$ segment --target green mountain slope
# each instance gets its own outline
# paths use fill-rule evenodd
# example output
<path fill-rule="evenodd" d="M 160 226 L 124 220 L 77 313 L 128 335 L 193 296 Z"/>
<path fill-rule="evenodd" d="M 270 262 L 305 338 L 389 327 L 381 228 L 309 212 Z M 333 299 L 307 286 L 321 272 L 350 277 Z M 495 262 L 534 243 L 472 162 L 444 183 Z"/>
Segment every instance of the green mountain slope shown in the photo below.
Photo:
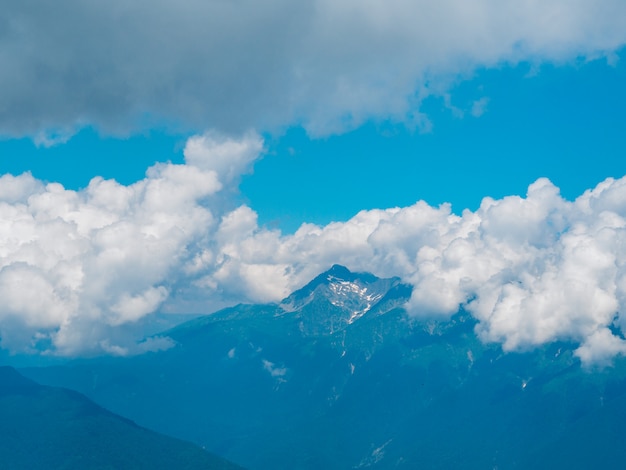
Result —
<path fill-rule="evenodd" d="M 337 265 L 277 305 L 241 305 L 193 320 L 165 333 L 178 343 L 170 350 L 129 358 L 111 358 L 77 362 L 64 366 L 24 370 L 39 381 L 76 388 L 108 408 L 129 417 L 144 426 L 197 443 L 251 469 L 293 468 L 298 469 L 402 468 L 413 469 L 556 468 L 559 461 L 568 462 L 567 468 L 587 469 L 595 452 L 602 452 L 602 468 L 622 468 L 626 457 L 626 446 L 614 445 L 626 436 L 626 360 L 618 360 L 613 368 L 589 372 L 582 370 L 568 343 L 552 344 L 527 353 L 504 354 L 498 346 L 481 344 L 474 333 L 475 321 L 462 311 L 446 323 L 410 320 L 401 307 L 412 292 L 397 279 L 379 279 L 369 274 L 354 274 Z M 577 449 L 569 450 L 569 443 L 577 443 Z"/>
<path fill-rule="evenodd" d="M 161 435 L 140 427 L 128 420 L 109 412 L 95 404 L 83 395 L 66 389 L 42 386 L 22 376 L 11 367 L 0 367 L 0 462 L 0 469 L 78 469 L 186 469 L 191 470 L 210 469 L 233 470 L 239 467 L 207 453 L 191 444 Z"/>

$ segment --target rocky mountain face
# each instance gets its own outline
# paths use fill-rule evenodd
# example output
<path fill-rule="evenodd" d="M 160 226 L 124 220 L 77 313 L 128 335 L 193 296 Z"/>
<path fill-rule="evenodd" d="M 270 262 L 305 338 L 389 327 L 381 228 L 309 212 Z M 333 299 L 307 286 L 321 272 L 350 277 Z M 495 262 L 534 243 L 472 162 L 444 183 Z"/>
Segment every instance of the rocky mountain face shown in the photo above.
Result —
<path fill-rule="evenodd" d="M 353 273 L 343 266 L 334 265 L 330 270 L 319 275 L 307 285 L 293 293 L 278 305 L 286 314 L 290 314 L 299 319 L 300 330 L 306 335 L 331 335 L 343 330 L 348 326 L 365 316 L 371 317 L 384 314 L 406 303 L 411 295 L 411 286 L 400 282 L 400 278 L 380 279 L 368 273 Z"/>
<path fill-rule="evenodd" d="M 97 359 L 56 367 L 26 369 L 24 373 L 42 382 L 75 388 L 103 405 L 147 427 L 194 442 L 251 469 L 450 468 L 619 468 L 626 457 L 626 447 L 619 444 L 626 434 L 626 362 L 618 361 L 612 369 L 584 371 L 567 343 L 552 344 L 523 354 L 504 354 L 498 346 L 481 344 L 474 333 L 475 321 L 462 310 L 446 323 L 411 319 L 402 308 L 412 289 L 397 278 L 381 279 L 367 273 L 354 273 L 335 265 L 278 304 L 236 306 L 190 321 L 164 333 L 177 343 L 173 349 L 136 357 Z"/>

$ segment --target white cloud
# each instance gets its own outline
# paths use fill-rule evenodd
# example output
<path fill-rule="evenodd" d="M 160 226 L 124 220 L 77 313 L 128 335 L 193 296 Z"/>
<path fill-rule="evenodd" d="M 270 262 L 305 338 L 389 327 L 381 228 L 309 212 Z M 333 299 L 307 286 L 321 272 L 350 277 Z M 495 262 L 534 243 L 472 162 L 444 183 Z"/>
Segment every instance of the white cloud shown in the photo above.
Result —
<path fill-rule="evenodd" d="M 275 364 L 267 360 L 263 359 L 262 364 L 263 362 L 263 367 L 272 377 L 276 377 L 280 378 L 285 376 L 286 375 L 288 371 L 287 369 L 283 367 L 279 367 Z"/>
<path fill-rule="evenodd" d="M 558 340 L 568 340 L 581 344 L 576 353 L 584 363 L 604 362 L 613 355 L 625 353 L 624 341 L 610 332 L 609 328 L 625 326 L 626 289 L 626 181 L 609 179 L 572 202 L 564 200 L 555 186 L 544 178 L 531 185 L 525 198 L 513 196 L 498 200 L 486 198 L 476 212 L 465 211 L 461 216 L 451 214 L 449 206 L 434 208 L 420 201 L 411 207 L 361 212 L 351 220 L 322 227 L 304 224 L 294 235 L 285 236 L 259 228 L 251 232 L 251 224 L 245 227 L 246 237 L 230 246 L 227 264 L 230 275 L 227 282 L 244 286 L 241 292 L 264 302 L 269 296 L 276 300 L 334 262 L 343 263 L 352 269 L 371 271 L 382 276 L 399 275 L 414 285 L 414 293 L 408 305 L 410 315 L 446 320 L 463 306 L 480 321 L 476 332 L 484 341 L 501 343 L 505 350 L 523 350 Z"/>
<path fill-rule="evenodd" d="M 249 128 L 271 130 L 285 125 L 304 124 L 312 134 L 345 130 L 371 118 L 388 118 L 414 125 L 429 125 L 419 110 L 419 100 L 430 93 L 445 94 L 459 75 L 468 75 L 477 69 L 527 61 L 536 64 L 603 57 L 615 62 L 615 51 L 626 43 L 626 4 L 621 0 L 474 1 L 390 0 L 310 0 L 302 2 L 275 0 L 226 2 L 219 0 L 187 0 L 176 2 L 137 0 L 131 3 L 119 0 L 102 3 L 64 0 L 53 2 L 6 2 L 0 27 L 0 135 L 35 137 L 42 146 L 65 140 L 72 130 L 91 124 L 102 130 L 123 133 L 158 123 L 196 130 L 210 127 L 237 133 Z"/>
<path fill-rule="evenodd" d="M 602 367 L 610 364 L 615 356 L 619 354 L 622 355 L 626 354 L 626 341 L 612 334 L 608 329 L 604 328 L 596 331 L 591 334 L 577 350 L 576 354 L 586 366 L 597 366 Z"/>
<path fill-rule="evenodd" d="M 0 334 L 3 346 L 15 349 L 50 349 L 61 354 L 103 350 L 120 354 L 128 350 L 127 346 L 110 343 L 108 336 L 112 329 L 136 321 L 158 309 L 168 297 L 181 272 L 194 272 L 188 266 L 203 250 L 211 252 L 209 237 L 218 227 L 216 217 L 222 209 L 219 194 L 233 183 L 232 165 L 211 163 L 227 156 L 238 163 L 240 172 L 261 151 L 260 138 L 250 134 L 234 145 L 232 141 L 215 135 L 195 138 L 191 143 L 199 139 L 207 145 L 203 152 L 190 158 L 196 165 L 157 164 L 147 171 L 145 179 L 129 186 L 95 177 L 84 190 L 72 191 L 57 183 L 43 184 L 27 174 L 16 177 L 6 175 L 0 178 L 0 290 L 4 299 L 0 312 Z"/>
<path fill-rule="evenodd" d="M 230 183 L 237 180 L 241 175 L 250 171 L 251 165 L 259 156 L 263 149 L 263 140 L 255 133 L 249 132 L 239 139 L 225 136 L 213 131 L 189 138 L 184 149 L 185 162 L 189 165 L 208 171 L 213 171 L 220 175 L 220 181 L 224 183 Z"/>
<path fill-rule="evenodd" d="M 319 226 L 304 223 L 295 234 L 287 235 L 258 226 L 256 212 L 244 205 L 231 210 L 223 197 L 236 186 L 239 172 L 245 172 L 264 147 L 260 137 L 251 134 L 236 140 L 208 134 L 188 140 L 185 165 L 159 164 L 147 170 L 146 178 L 129 186 L 95 177 L 84 191 L 70 191 L 55 183 L 45 184 L 28 175 L 0 177 L 0 333 L 3 347 L 19 350 L 34 348 L 62 355 L 104 351 L 122 355 L 143 350 L 121 333 L 154 311 L 183 312 L 192 304 L 206 311 L 229 303 L 278 301 L 334 263 L 383 276 L 398 275 L 415 286 L 407 311 L 413 316 L 446 320 L 462 306 L 478 320 L 477 334 L 484 341 L 500 343 L 505 350 L 523 350 L 560 339 L 579 343 L 576 353 L 585 364 L 608 362 L 613 355 L 626 353 L 625 341 L 611 332 L 626 328 L 626 179 L 608 179 L 573 201 L 564 200 L 551 182 L 542 178 L 530 186 L 525 197 L 485 198 L 477 211 L 453 215 L 448 204 L 436 208 L 420 201 L 409 207 L 362 211 L 348 221 Z M 167 347 L 158 343 L 142 347 Z"/>

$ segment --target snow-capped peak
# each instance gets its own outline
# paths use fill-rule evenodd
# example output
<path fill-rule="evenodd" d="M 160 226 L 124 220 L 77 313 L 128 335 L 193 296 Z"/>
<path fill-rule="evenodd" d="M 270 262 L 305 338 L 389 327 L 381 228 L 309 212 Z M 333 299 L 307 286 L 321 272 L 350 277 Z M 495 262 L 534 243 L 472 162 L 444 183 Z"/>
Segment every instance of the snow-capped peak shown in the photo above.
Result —
<path fill-rule="evenodd" d="M 368 273 L 354 273 L 339 265 L 334 265 L 330 270 L 317 276 L 314 280 L 285 299 L 280 303 L 284 312 L 300 312 L 304 315 L 314 315 L 314 322 L 328 324 L 331 332 L 336 331 L 354 322 L 372 310 L 376 310 L 376 314 L 381 314 L 403 304 L 410 295 L 410 287 L 401 283 L 399 278 L 382 279 Z"/>

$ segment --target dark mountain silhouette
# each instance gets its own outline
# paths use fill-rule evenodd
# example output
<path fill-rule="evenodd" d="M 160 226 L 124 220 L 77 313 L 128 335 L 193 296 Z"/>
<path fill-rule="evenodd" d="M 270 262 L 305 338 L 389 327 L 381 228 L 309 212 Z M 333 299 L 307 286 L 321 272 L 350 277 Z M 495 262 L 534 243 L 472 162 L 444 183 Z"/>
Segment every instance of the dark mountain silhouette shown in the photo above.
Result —
<path fill-rule="evenodd" d="M 11 367 L 0 367 L 0 462 L 0 468 L 32 470 L 41 469 L 184 469 L 193 470 L 208 469 L 233 470 L 240 468 L 189 443 L 164 436 L 140 427 L 131 421 L 107 411 L 94 403 L 82 394 L 65 389 L 40 385 L 24 377 Z"/>

